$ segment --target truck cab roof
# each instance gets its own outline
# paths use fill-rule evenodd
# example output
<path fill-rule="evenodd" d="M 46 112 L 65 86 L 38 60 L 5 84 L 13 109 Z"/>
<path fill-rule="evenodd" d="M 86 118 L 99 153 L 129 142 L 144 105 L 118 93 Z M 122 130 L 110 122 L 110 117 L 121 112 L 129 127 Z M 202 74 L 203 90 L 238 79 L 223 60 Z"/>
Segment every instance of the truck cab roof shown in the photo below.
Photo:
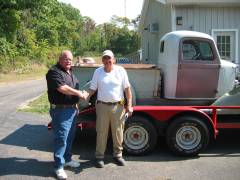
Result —
<path fill-rule="evenodd" d="M 195 38 L 193 37 L 200 38 L 204 38 L 213 40 L 213 38 L 209 35 L 204 33 L 193 31 L 188 31 L 184 30 L 186 31 L 175 31 L 168 33 L 162 37 L 161 41 L 165 40 L 172 41 L 170 40 L 175 41 L 179 41 L 183 38 L 191 37 Z"/>

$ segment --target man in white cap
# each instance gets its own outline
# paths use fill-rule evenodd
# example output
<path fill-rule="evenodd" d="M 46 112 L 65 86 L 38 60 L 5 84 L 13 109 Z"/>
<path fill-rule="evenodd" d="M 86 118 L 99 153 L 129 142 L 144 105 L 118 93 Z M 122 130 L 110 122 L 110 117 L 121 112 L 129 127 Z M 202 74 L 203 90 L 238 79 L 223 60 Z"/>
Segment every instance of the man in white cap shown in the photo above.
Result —
<path fill-rule="evenodd" d="M 132 96 L 131 92 L 130 85 L 126 71 L 123 67 L 114 65 L 115 60 L 113 52 L 110 50 L 106 50 L 103 52 L 102 59 L 103 67 L 96 69 L 93 76 L 90 87 L 90 96 L 97 91 L 96 112 L 97 115 L 96 126 L 97 135 L 96 150 L 95 154 L 96 158 L 96 167 L 100 168 L 104 167 L 104 155 L 106 148 L 107 141 L 108 137 L 109 127 L 111 127 L 112 136 L 113 144 L 113 158 L 116 164 L 120 166 L 124 166 L 125 162 L 122 156 L 122 151 L 123 149 L 122 144 L 123 140 L 124 120 L 124 116 L 126 112 L 131 116 L 132 112 Z M 127 100 L 126 106 L 124 106 L 124 91 L 126 96 Z"/>

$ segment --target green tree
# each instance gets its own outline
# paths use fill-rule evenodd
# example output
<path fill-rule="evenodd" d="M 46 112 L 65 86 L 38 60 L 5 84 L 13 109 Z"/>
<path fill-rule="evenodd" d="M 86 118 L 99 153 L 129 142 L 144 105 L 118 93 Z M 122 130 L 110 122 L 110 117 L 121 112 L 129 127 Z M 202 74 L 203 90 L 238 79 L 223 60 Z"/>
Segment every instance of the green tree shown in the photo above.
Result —
<path fill-rule="evenodd" d="M 0 37 L 5 37 L 9 42 L 14 43 L 16 39 L 16 34 L 18 27 L 19 29 L 20 21 L 20 16 L 18 11 L 14 9 L 10 9 L 6 8 L 0 11 L 0 18 L 1 16 L 0 23 Z"/>
<path fill-rule="evenodd" d="M 126 27 L 123 28 L 119 28 L 115 36 L 110 40 L 110 44 L 111 48 L 114 52 L 118 52 L 120 54 L 125 55 L 135 51 L 139 49 L 140 42 L 139 44 L 139 37 L 137 33 L 133 31 L 129 31 Z"/>
<path fill-rule="evenodd" d="M 139 49 L 140 45 L 140 37 L 137 31 L 128 29 L 128 25 L 124 25 L 123 27 L 119 27 L 119 23 L 120 25 L 122 23 L 122 19 L 120 19 L 120 23 L 114 22 L 116 23 L 105 23 L 101 26 L 102 32 L 101 36 L 102 42 L 102 47 L 105 49 L 111 49 L 116 53 L 121 55 L 125 55 L 129 53 L 133 52 Z"/>
<path fill-rule="evenodd" d="M 89 17 L 84 17 L 80 14 L 79 10 L 73 7 L 69 4 L 61 3 L 56 0 L 46 0 L 42 1 L 36 0 L 0 0 L 0 48 L 1 58 L 5 60 L 0 62 L 0 72 L 3 66 L 15 69 L 19 66 L 21 68 L 29 63 L 29 64 L 36 63 L 45 64 L 49 67 L 55 61 L 59 52 L 64 49 L 71 49 L 75 55 L 99 54 L 101 52 L 106 49 L 112 49 L 116 54 L 124 55 L 130 52 L 135 51 L 139 48 L 140 43 L 140 39 L 136 29 L 139 19 L 131 20 L 113 15 L 111 22 L 98 25 Z M 128 28 L 134 25 L 135 28 L 132 30 Z"/>

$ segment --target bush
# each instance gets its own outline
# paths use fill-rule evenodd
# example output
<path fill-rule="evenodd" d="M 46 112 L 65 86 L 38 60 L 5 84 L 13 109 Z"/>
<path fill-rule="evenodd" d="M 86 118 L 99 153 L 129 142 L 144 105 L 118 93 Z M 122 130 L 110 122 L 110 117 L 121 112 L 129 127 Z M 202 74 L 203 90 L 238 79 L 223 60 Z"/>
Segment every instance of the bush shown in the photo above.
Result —
<path fill-rule="evenodd" d="M 15 72 L 19 74 L 21 74 L 25 72 L 28 72 L 31 68 L 31 63 L 28 57 L 18 56 L 14 59 L 14 68 L 13 66 L 14 72 Z"/>

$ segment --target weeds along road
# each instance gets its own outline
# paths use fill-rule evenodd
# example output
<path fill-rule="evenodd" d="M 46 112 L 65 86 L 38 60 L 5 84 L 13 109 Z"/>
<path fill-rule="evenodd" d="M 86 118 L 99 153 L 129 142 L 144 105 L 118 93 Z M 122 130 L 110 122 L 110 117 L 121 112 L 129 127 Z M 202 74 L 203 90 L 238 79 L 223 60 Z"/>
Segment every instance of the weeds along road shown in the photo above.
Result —
<path fill-rule="evenodd" d="M 112 145 L 108 144 L 105 161 L 107 165 L 101 169 L 95 168 L 94 164 L 95 136 L 77 134 L 76 140 L 73 146 L 73 159 L 81 162 L 80 168 L 66 170 L 69 179 L 94 180 L 166 180 L 239 180 L 240 174 L 239 168 L 240 166 L 240 142 L 239 144 L 240 131 L 233 131 L 221 132 L 216 141 L 212 142 L 208 149 L 197 157 L 180 157 L 172 155 L 167 147 L 163 138 L 160 139 L 158 145 L 152 153 L 144 156 L 135 156 L 125 155 L 127 166 L 123 167 L 119 167 L 114 164 L 112 160 Z M 43 115 L 21 112 L 16 110 L 19 105 L 39 95 L 46 90 L 46 84 L 44 79 L 42 80 L 30 81 L 14 84 L 0 85 L 0 180 L 23 180 L 55 179 L 53 171 L 53 157 L 52 152 L 53 141 L 52 132 L 47 130 L 46 124 L 50 121 L 49 115 Z"/>

